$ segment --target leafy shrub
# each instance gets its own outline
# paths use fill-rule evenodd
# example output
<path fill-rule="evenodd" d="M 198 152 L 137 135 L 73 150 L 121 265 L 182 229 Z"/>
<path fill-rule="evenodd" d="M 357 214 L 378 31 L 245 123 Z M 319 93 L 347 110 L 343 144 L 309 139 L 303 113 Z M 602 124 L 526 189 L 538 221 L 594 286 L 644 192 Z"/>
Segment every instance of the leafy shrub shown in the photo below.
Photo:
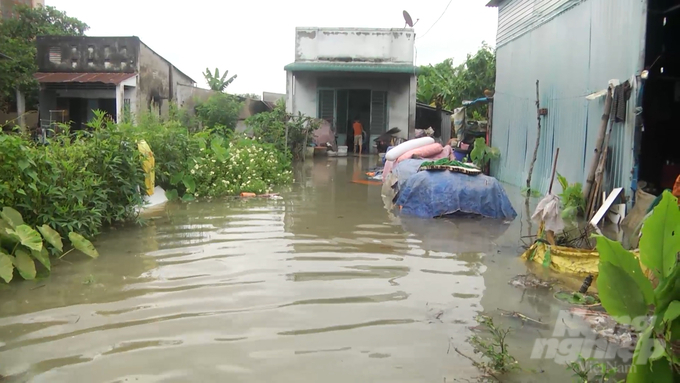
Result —
<path fill-rule="evenodd" d="M 37 145 L 24 137 L 15 135 L 0 135 L 0 205 L 15 207 L 29 224 L 38 226 L 45 224 L 53 225 L 57 232 L 64 236 L 75 230 L 90 238 L 99 233 L 103 224 L 126 221 L 135 217 L 135 207 L 141 203 L 144 177 L 141 167 L 141 154 L 137 151 L 135 143 L 130 141 L 112 123 L 104 124 L 101 116 L 94 120 L 92 133 L 81 132 L 71 135 L 66 131 L 50 138 L 47 145 Z"/>
<path fill-rule="evenodd" d="M 9 283 L 13 278 L 15 269 L 23 279 L 30 280 L 34 279 L 37 273 L 35 261 L 39 262 L 46 270 L 51 271 L 50 253 L 61 257 L 76 249 L 93 258 L 97 258 L 99 254 L 92 244 L 82 236 L 74 232 L 69 232 L 68 237 L 73 248 L 65 252 L 61 236 L 51 227 L 45 224 L 35 229 L 24 223 L 23 218 L 18 211 L 10 207 L 4 207 L 0 213 L 0 278 Z"/>
<path fill-rule="evenodd" d="M 286 153 L 290 153 L 294 159 L 301 159 L 305 147 L 312 138 L 314 131 L 320 127 L 320 121 L 318 120 L 301 114 L 295 115 L 288 114 L 285 109 L 285 103 L 281 100 L 272 111 L 257 114 L 250 117 L 245 121 L 250 133 L 260 141 L 267 144 L 272 144 L 280 151 Z"/>
<path fill-rule="evenodd" d="M 237 96 L 221 93 L 216 93 L 208 98 L 205 102 L 200 103 L 195 107 L 197 119 L 206 127 L 210 127 L 214 130 L 224 134 L 229 131 L 234 131 L 243 104 Z"/>
<path fill-rule="evenodd" d="M 571 221 L 585 210 L 585 200 L 583 196 L 582 187 L 581 183 L 569 184 L 566 178 L 561 175 L 562 174 L 557 173 L 557 177 L 563 191 L 559 194 L 562 205 L 562 218 Z"/>
<path fill-rule="evenodd" d="M 639 245 L 640 251 L 639 260 L 619 243 L 602 236 L 597 236 L 597 249 L 600 256 L 598 281 L 599 294 L 603 307 L 617 322 L 635 327 L 639 334 L 631 366 L 626 381 L 631 383 L 642 382 L 680 382 L 680 265 L 678 261 L 680 250 L 680 212 L 677 199 L 668 191 L 664 191 L 661 201 L 653 210 L 652 214 L 645 220 Z M 645 265 L 651 275 L 647 277 L 639 264 Z M 654 279 L 659 282 L 655 289 L 650 279 Z"/>
<path fill-rule="evenodd" d="M 478 167 L 483 168 L 492 160 L 500 158 L 500 150 L 497 148 L 488 146 L 484 137 L 480 137 L 476 139 L 475 138 L 473 150 L 470 153 L 470 158 Z"/>

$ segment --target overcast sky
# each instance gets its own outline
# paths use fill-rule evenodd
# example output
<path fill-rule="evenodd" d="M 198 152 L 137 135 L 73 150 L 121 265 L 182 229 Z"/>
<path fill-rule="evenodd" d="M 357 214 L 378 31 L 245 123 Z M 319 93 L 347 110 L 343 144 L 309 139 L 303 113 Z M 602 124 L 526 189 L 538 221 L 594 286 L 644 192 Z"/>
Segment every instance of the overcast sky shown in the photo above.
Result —
<path fill-rule="evenodd" d="M 207 87 L 202 74 L 206 67 L 225 69 L 239 77 L 228 87 L 229 93 L 253 93 L 260 94 L 264 91 L 285 93 L 285 74 L 283 67 L 294 60 L 295 27 L 355 27 L 400 28 L 404 26 L 402 11 L 407 9 L 414 21 L 420 19 L 416 26 L 416 65 L 440 62 L 449 57 L 458 63 L 465 59 L 467 53 L 474 53 L 484 41 L 495 46 L 497 23 L 497 9 L 484 7 L 489 0 L 344 0 L 331 2 L 315 0 L 197 0 L 187 1 L 157 0 L 117 0 L 113 2 L 103 2 L 88 0 L 45 0 L 46 5 L 50 5 L 87 23 L 91 28 L 86 34 L 90 36 L 138 36 L 146 44 L 196 81 L 200 87 Z"/>

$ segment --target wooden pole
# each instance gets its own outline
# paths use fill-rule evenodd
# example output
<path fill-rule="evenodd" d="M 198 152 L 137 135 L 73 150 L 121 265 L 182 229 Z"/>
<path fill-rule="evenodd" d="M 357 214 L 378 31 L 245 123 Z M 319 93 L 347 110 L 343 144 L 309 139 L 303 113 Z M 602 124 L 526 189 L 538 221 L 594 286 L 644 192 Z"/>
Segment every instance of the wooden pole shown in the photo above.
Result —
<path fill-rule="evenodd" d="M 535 163 L 537 159 L 537 155 L 540 142 L 541 128 L 540 104 L 539 95 L 539 79 L 536 82 L 536 99 L 537 121 L 537 133 L 536 144 L 534 149 L 533 156 L 530 167 L 526 184 L 527 192 L 530 196 L 531 192 L 531 180 L 534 167 Z"/>
<path fill-rule="evenodd" d="M 556 151 L 554 159 L 553 164 L 551 179 L 550 183 L 549 188 L 548 194 L 551 194 L 553 186 L 556 169 L 559 153 L 560 148 L 557 148 Z"/>
<path fill-rule="evenodd" d="M 584 199 L 587 201 L 591 198 L 593 185 L 595 178 L 597 167 L 603 152 L 602 147 L 605 137 L 609 120 L 610 120 L 611 107 L 612 101 L 612 91 L 611 87 L 608 87 L 603 113 L 595 145 L 594 151 L 589 170 L 583 190 Z"/>

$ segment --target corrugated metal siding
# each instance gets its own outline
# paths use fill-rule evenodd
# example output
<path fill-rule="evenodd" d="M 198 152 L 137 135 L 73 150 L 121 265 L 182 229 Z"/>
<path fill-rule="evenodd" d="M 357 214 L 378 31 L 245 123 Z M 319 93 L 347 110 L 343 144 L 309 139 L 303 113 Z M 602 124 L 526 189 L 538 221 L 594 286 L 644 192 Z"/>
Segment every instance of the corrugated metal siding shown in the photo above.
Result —
<path fill-rule="evenodd" d="M 544 24 L 561 13 L 580 3 L 585 0 L 510 0 L 499 5 L 499 19 L 497 37 L 497 48 Z"/>
<path fill-rule="evenodd" d="M 640 70 L 645 22 L 646 0 L 587 0 L 555 17 L 550 21 L 497 49 L 497 74 L 492 145 L 501 148 L 502 158 L 493 168 L 494 174 L 499 180 L 524 187 L 536 139 L 536 130 L 535 81 L 540 79 L 540 101 L 542 107 L 548 108 L 548 115 L 542 118 L 542 130 L 539 151 L 533 175 L 532 187 L 544 193 L 548 190 L 553 157 L 556 148 L 560 147 L 560 157 L 557 170 L 572 182 L 584 182 L 591 159 L 605 98 L 592 101 L 585 100 L 586 95 L 604 88 L 610 79 L 618 78 L 622 81 L 629 79 Z M 634 101 L 630 101 L 628 123 L 615 125 L 610 145 L 613 149 L 610 166 L 612 185 L 629 187 L 630 171 L 633 165 L 632 150 Z"/>

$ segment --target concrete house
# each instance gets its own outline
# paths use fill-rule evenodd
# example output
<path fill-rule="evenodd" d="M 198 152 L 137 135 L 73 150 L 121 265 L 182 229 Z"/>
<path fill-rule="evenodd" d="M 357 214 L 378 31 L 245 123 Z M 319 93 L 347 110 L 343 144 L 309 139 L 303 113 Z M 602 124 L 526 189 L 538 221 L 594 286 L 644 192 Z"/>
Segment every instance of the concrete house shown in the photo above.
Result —
<path fill-rule="evenodd" d="M 622 187 L 628 203 L 640 180 L 656 185 L 658 189 L 671 186 L 680 171 L 680 153 L 677 149 L 680 135 L 680 71 L 680 9 L 675 2 L 660 0 L 493 0 L 487 6 L 498 7 L 497 60 L 496 93 L 494 99 L 492 144 L 501 150 L 502 159 L 493 169 L 494 175 L 501 180 L 519 186 L 525 182 L 536 138 L 536 80 L 540 81 L 540 104 L 548 113 L 542 120 L 542 132 L 532 187 L 546 193 L 550 181 L 551 163 L 556 149 L 561 148 L 557 170 L 571 182 L 584 182 L 594 154 L 595 143 L 603 113 L 605 96 L 588 100 L 586 95 L 606 89 L 610 80 L 629 81 L 632 91 L 625 110 L 625 118 L 617 120 L 613 127 L 608 151 L 604 190 L 608 193 L 615 187 Z"/>
<path fill-rule="evenodd" d="M 344 145 L 353 120 L 358 117 L 371 138 L 366 137 L 365 144 L 392 127 L 399 127 L 403 137 L 413 137 L 415 128 L 417 69 L 414 65 L 414 46 L 415 34 L 412 29 L 328 28 L 295 28 L 295 61 L 285 66 L 287 77 L 286 105 L 289 113 L 300 113 L 329 121 L 338 136 L 338 145 Z"/>
<path fill-rule="evenodd" d="M 163 116 L 167 115 L 170 102 L 177 101 L 182 86 L 194 87 L 196 82 L 146 45 L 137 37 L 42 36 L 37 38 L 37 51 L 38 71 L 34 76 L 40 82 L 39 107 L 41 125 L 46 126 L 51 123 L 72 121 L 72 127 L 76 129 L 82 128 L 93 116 L 93 110 L 99 109 L 105 111 L 116 120 L 120 120 L 127 111 L 133 114 L 152 112 Z"/>

